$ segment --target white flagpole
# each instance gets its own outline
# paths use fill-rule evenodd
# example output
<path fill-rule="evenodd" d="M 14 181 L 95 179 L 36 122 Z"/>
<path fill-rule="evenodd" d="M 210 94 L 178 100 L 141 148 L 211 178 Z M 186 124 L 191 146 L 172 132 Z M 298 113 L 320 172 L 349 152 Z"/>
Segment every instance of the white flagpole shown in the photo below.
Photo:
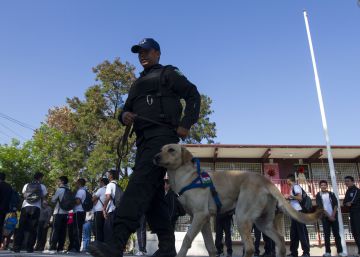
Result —
<path fill-rule="evenodd" d="M 312 42 L 309 25 L 307 13 L 304 9 L 304 17 L 307 34 L 310 50 L 315 79 L 316 86 L 319 104 L 321 114 L 323 129 L 325 137 L 327 150 L 329 168 L 330 170 L 331 179 L 333 190 L 338 199 L 338 212 L 339 230 L 344 254 L 347 255 L 347 249 L 345 239 L 343 222 L 340 203 L 339 199 L 339 195 L 336 178 L 335 171 L 334 163 L 331 151 L 330 143 L 326 118 L 325 113 L 324 105 L 322 95 L 318 73 L 315 58 Z"/>

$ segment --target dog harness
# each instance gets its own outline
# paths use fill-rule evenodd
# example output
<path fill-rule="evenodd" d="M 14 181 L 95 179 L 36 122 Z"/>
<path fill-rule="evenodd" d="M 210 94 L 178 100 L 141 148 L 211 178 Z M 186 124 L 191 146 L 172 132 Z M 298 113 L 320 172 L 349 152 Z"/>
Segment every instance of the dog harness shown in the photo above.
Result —
<path fill-rule="evenodd" d="M 197 167 L 197 172 L 198 176 L 188 185 L 182 188 L 178 194 L 180 196 L 185 192 L 191 189 L 198 188 L 207 188 L 209 187 L 213 198 L 215 203 L 217 207 L 217 212 L 219 213 L 221 209 L 222 205 L 217 192 L 211 178 L 208 173 L 209 172 L 203 171 L 201 171 L 200 166 L 200 160 L 196 158 L 193 158 L 193 162 L 195 162 Z"/>

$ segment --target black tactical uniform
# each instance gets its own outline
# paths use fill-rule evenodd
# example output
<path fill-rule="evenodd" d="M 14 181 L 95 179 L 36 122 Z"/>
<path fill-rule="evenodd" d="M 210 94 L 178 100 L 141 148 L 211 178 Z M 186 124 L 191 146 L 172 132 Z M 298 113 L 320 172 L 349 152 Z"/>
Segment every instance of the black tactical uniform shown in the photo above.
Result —
<path fill-rule="evenodd" d="M 360 254 L 360 189 L 353 185 L 354 186 L 348 188 L 346 192 L 345 197 L 343 201 L 345 207 L 347 203 L 351 203 L 350 212 L 350 220 L 351 230 L 356 244 L 358 248 L 358 254 Z"/>
<path fill-rule="evenodd" d="M 176 256 L 174 231 L 170 222 L 168 208 L 164 198 L 164 183 L 165 169 L 154 165 L 153 160 L 154 155 L 160 152 L 162 146 L 172 143 L 178 143 L 179 139 L 176 132 L 178 126 L 188 129 L 198 120 L 200 105 L 200 96 L 195 86 L 191 83 L 174 67 L 157 64 L 143 71 L 131 88 L 123 112 L 132 112 L 140 116 L 134 123 L 134 129 L 137 137 L 136 139 L 137 151 L 134 170 L 120 205 L 116 210 L 114 224 L 113 243 L 119 247 L 124 248 L 129 237 L 139 226 L 139 221 L 142 215 L 146 213 L 147 221 L 151 229 L 159 237 L 159 249 L 156 256 Z M 182 109 L 180 98 L 186 101 L 185 116 L 180 120 Z M 142 116 L 152 121 L 142 120 Z M 157 124 L 151 121 L 159 122 L 165 125 Z M 121 113 L 119 120 L 123 122 Z"/>

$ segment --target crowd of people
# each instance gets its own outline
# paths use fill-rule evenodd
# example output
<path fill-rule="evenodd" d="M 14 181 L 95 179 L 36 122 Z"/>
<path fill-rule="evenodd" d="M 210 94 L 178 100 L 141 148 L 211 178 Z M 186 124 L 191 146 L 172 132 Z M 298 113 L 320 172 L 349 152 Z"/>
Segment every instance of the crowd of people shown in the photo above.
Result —
<path fill-rule="evenodd" d="M 122 197 L 123 192 L 118 184 L 116 170 L 109 170 L 104 177 L 99 178 L 97 190 L 91 195 L 86 186 L 86 180 L 82 178 L 77 179 L 74 192 L 70 188 L 67 176 L 58 177 L 57 188 L 50 200 L 50 205 L 47 200 L 48 196 L 47 187 L 41 182 L 44 176 L 41 172 L 35 174 L 32 181 L 24 186 L 22 190 L 23 200 L 20 209 L 11 197 L 16 191 L 5 181 L 6 177 L 4 173 L 0 173 L 0 221 L 1 229 L 0 238 L 1 250 L 8 250 L 11 242 L 11 251 L 18 252 L 23 249 L 30 253 L 34 251 L 42 251 L 49 254 L 60 252 L 86 252 L 92 237 L 97 241 L 105 242 L 111 239 L 114 219 L 114 212 Z M 170 188 L 167 178 L 165 178 L 165 198 L 168 203 L 170 216 L 174 228 L 177 217 L 185 214 L 175 194 Z M 137 255 L 146 255 L 146 219 L 144 214 L 140 222 L 142 224 L 138 231 L 139 249 Z M 50 245 L 45 249 L 48 240 Z M 48 237 L 49 228 L 51 232 Z"/>
<path fill-rule="evenodd" d="M 98 180 L 98 186 L 92 195 L 87 189 L 85 179 L 81 178 L 77 179 L 74 193 L 70 190 L 68 178 L 64 175 L 58 178 L 57 188 L 50 200 L 50 205 L 47 200 L 47 188 L 42 182 L 44 175 L 37 172 L 30 183 L 25 184 L 22 190 L 23 200 L 19 211 L 16 206 L 16 193 L 5 180 L 5 174 L 0 172 L 0 223 L 2 230 L 0 234 L 1 250 L 9 249 L 11 243 L 13 252 L 18 252 L 23 249 L 28 252 L 39 251 L 51 254 L 59 252 L 75 252 L 86 251 L 92 238 L 101 242 L 109 241 L 112 233 L 114 218 L 114 212 L 118 206 L 123 193 L 117 182 L 117 174 L 116 170 L 111 170 Z M 325 245 L 324 257 L 331 257 L 330 241 L 331 231 L 334 237 L 336 248 L 339 256 L 344 256 L 339 231 L 339 225 L 337 215 L 338 201 L 334 193 L 328 190 L 328 184 L 327 180 L 321 180 L 319 184 L 320 190 L 316 196 L 316 204 L 325 210 L 322 221 Z M 353 177 L 347 176 L 344 181 L 348 188 L 343 203 L 350 211 L 350 219 L 352 232 L 356 245 L 360 250 L 360 190 L 355 186 Z M 235 212 L 231 211 L 226 213 L 220 214 L 216 217 L 216 240 L 217 256 L 224 256 L 223 234 L 225 233 L 226 257 L 232 257 L 231 229 L 233 225 L 232 219 Z M 300 242 L 303 252 L 301 256 L 306 257 L 310 256 L 310 249 L 309 238 L 306 226 L 294 220 L 291 220 L 290 239 L 290 252 L 289 257 L 298 257 L 298 247 Z M 176 193 L 172 191 L 167 176 L 164 181 L 165 198 L 168 206 L 171 223 L 174 230 L 178 217 L 186 214 L 177 197 Z M 275 245 L 273 241 L 254 226 L 255 257 L 275 257 Z M 295 177 L 292 173 L 286 178 L 291 189 L 289 195 L 285 195 L 294 209 L 298 211 L 304 211 L 301 202 L 303 195 L 303 189 L 296 182 Z M 146 217 L 144 214 L 139 221 L 140 225 L 137 231 L 138 248 L 135 254 L 141 256 L 146 256 Z M 264 253 L 260 254 L 259 244 L 262 236 L 264 243 Z M 46 241 L 49 245 L 45 251 Z M 65 247 L 66 237 L 68 242 Z M 50 228 L 50 236 L 47 235 Z"/>

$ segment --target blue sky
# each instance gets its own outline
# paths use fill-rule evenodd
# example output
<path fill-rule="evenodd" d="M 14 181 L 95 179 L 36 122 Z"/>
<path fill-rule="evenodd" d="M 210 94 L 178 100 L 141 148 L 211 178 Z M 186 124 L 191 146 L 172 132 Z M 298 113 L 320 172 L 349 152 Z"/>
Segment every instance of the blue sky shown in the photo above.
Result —
<path fill-rule="evenodd" d="M 118 57 L 135 65 L 140 73 L 141 68 L 135 55 L 130 52 L 130 47 L 145 37 L 153 37 L 160 43 L 162 50 L 161 64 L 174 64 L 198 87 L 199 91 L 212 98 L 214 114 L 211 118 L 217 125 L 217 142 L 229 144 L 324 144 L 324 139 L 302 9 L 308 11 L 329 128 L 331 144 L 340 145 L 360 145 L 360 121 L 358 113 L 360 109 L 359 69 L 360 65 L 360 9 L 354 0 L 292 0 L 266 1 L 262 0 L 234 1 L 165 1 L 94 1 L 76 0 L 50 1 L 46 0 L 28 1 L 0 1 L 0 112 L 37 128 L 44 119 L 49 108 L 64 105 L 66 97 L 82 96 L 87 88 L 95 83 L 91 68 L 106 59 L 113 60 Z M 9 142 L 11 136 L 23 140 L 31 138 L 33 132 L 0 118 L 0 143 Z"/>

